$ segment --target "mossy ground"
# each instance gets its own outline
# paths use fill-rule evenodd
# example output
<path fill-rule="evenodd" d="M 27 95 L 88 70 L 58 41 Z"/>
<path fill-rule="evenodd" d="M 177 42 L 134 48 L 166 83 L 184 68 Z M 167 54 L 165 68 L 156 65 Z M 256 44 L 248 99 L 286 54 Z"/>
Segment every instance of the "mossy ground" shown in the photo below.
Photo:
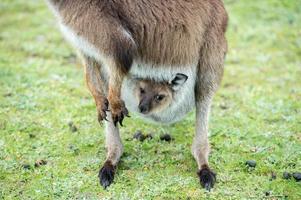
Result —
<path fill-rule="evenodd" d="M 223 83 L 214 100 L 210 122 L 212 152 L 210 158 L 211 167 L 217 172 L 218 182 L 212 192 L 207 193 L 200 187 L 196 174 L 196 164 L 190 153 L 190 147 L 194 131 L 194 114 L 192 113 L 181 122 L 170 127 L 163 127 L 147 124 L 135 117 L 126 120 L 122 129 L 122 138 L 126 148 L 113 185 L 106 191 L 101 188 L 98 182 L 97 173 L 105 157 L 103 129 L 98 124 L 93 100 L 85 86 L 82 68 L 76 63 L 74 52 L 63 39 L 56 26 L 55 20 L 43 1 L 29 0 L 1 0 L 0 5 L 0 199 L 183 199 L 265 199 L 301 199 L 301 184 L 293 180 L 285 180 L 281 178 L 284 171 L 294 172 L 301 171 L 301 1 L 297 0 L 225 0 L 230 19 L 227 35 L 229 43 L 229 52 L 227 58 Z M 142 142 L 132 140 L 133 133 L 137 130 L 141 130 L 145 133 L 154 133 L 154 139 Z M 159 135 L 164 132 L 169 132 L 175 139 L 168 143 L 159 140 Z M 247 169 L 244 163 L 248 159 L 257 160 L 257 167 L 253 170 Z M 48 164 L 35 168 L 34 162 L 40 159 L 46 160 Z M 71 120 L 78 128 L 78 132 L 71 132 L 68 124 Z M 276 179 L 271 180 L 271 173 L 276 173 Z M 24 164 L 29 164 L 31 169 L 24 169 Z M 266 191 L 270 191 L 270 196 L 265 196 Z"/>

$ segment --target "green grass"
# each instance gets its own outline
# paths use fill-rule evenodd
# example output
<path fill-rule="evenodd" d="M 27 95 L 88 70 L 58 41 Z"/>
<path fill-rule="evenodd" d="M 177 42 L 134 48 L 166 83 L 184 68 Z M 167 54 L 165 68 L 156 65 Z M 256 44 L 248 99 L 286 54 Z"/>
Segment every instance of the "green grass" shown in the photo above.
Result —
<path fill-rule="evenodd" d="M 190 114 L 182 122 L 170 127 L 160 127 L 145 123 L 135 117 L 126 120 L 122 129 L 122 138 L 126 148 L 113 185 L 106 191 L 101 188 L 98 182 L 97 173 L 105 157 L 103 129 L 98 124 L 93 100 L 85 86 L 82 68 L 75 61 L 74 52 L 58 32 L 54 18 L 43 1 L 1 0 L 0 5 L 0 199 L 174 199 L 199 199 L 205 197 L 211 199 L 301 199 L 301 182 L 282 179 L 282 172 L 287 171 L 292 172 L 301 171 L 301 2 L 297 0 L 225 0 L 230 19 L 228 32 L 229 50 L 227 58 L 223 83 L 214 100 L 210 122 L 212 151 L 209 162 L 218 175 L 218 182 L 212 192 L 207 193 L 200 187 L 196 174 L 196 164 L 189 152 L 194 130 L 194 113 Z M 145 133 L 154 133 L 154 139 L 142 143 L 131 139 L 135 130 L 141 130 Z M 164 132 L 170 132 L 175 139 L 170 143 L 159 141 L 159 135 Z M 250 159 L 257 160 L 257 167 L 253 170 L 248 170 L 243 163 Z M 41 158 L 47 161 L 47 165 L 35 168 L 33 163 Z M 78 132 L 71 132 L 68 126 L 70 120 L 78 127 Z M 270 180 L 272 171 L 277 174 L 276 180 Z M 23 169 L 23 164 L 29 164 L 31 169 Z M 270 191 L 271 195 L 265 198 L 265 191 Z"/>

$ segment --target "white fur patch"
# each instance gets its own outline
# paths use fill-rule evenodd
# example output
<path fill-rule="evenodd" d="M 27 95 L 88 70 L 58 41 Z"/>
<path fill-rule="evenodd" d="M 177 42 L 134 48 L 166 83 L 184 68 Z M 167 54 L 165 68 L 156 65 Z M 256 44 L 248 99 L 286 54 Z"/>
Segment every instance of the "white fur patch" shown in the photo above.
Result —
<path fill-rule="evenodd" d="M 46 1 L 49 7 L 52 11 L 58 20 L 59 26 L 62 33 L 67 41 L 72 44 L 73 47 L 77 49 L 84 53 L 86 55 L 94 58 L 98 61 L 100 62 L 106 59 L 103 58 L 108 57 L 109 56 L 104 56 L 94 45 L 89 42 L 83 37 L 75 33 L 75 31 L 71 28 L 64 24 L 62 19 L 58 11 L 58 8 L 53 4 L 49 1 Z"/>
<path fill-rule="evenodd" d="M 99 62 L 104 59 L 103 58 L 104 56 L 99 52 L 95 46 L 90 43 L 84 38 L 76 34 L 72 29 L 67 26 L 60 23 L 60 28 L 62 32 L 66 39 L 67 40 L 76 48 L 78 49 L 88 56 L 95 58 Z"/>
<path fill-rule="evenodd" d="M 190 66 L 154 66 L 151 64 L 140 63 L 134 60 L 129 76 L 128 75 L 123 84 L 122 91 L 122 98 L 130 111 L 138 113 L 142 117 L 150 120 L 155 122 L 164 123 L 173 123 L 183 118 L 195 105 L 195 95 L 194 90 L 196 78 L 196 72 L 197 64 Z M 151 79 L 159 82 L 162 81 L 168 81 L 174 78 L 177 73 L 181 73 L 188 76 L 187 80 L 179 90 L 175 92 L 174 98 L 170 106 L 160 112 L 149 115 L 144 115 L 139 113 L 138 107 L 139 103 L 135 96 L 134 91 L 135 83 L 134 78 Z"/>

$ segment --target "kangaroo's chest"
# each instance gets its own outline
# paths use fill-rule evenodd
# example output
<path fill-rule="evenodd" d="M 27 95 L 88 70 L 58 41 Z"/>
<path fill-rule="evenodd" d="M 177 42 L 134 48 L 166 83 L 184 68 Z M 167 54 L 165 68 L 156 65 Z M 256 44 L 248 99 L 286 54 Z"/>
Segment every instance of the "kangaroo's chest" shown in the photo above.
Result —
<path fill-rule="evenodd" d="M 132 66 L 130 71 L 128 75 L 125 79 L 122 86 L 122 98 L 125 102 L 126 105 L 129 110 L 136 113 L 143 118 L 147 119 L 151 121 L 162 123 L 172 123 L 180 120 L 194 107 L 195 103 L 195 96 L 194 91 L 196 76 L 196 65 L 186 66 L 155 66 L 151 64 L 141 63 L 135 61 Z M 135 78 L 147 79 L 151 79 L 158 82 L 162 81 L 171 80 L 177 73 L 181 73 L 186 75 L 189 77 L 185 83 L 176 93 L 171 104 L 165 109 L 158 113 L 146 115 L 140 113 L 138 108 L 139 102 L 134 93 L 135 85 Z"/>

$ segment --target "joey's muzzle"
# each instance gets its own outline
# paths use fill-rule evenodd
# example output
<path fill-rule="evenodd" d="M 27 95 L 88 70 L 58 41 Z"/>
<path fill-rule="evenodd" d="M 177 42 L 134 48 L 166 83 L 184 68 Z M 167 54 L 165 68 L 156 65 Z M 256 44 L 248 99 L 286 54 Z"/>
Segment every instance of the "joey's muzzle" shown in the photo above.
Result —
<path fill-rule="evenodd" d="M 151 108 L 150 104 L 151 102 L 151 101 L 145 98 L 146 99 L 142 99 L 140 102 L 138 107 L 140 112 L 144 114 L 150 113 L 149 112 Z"/>

